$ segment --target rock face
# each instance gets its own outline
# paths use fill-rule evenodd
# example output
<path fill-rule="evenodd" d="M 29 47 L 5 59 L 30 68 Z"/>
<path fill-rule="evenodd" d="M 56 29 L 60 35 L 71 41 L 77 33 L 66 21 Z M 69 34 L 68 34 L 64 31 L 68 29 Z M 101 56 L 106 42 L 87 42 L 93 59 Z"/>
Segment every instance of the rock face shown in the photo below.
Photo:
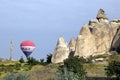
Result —
<path fill-rule="evenodd" d="M 120 20 L 115 19 L 111 21 L 108 21 L 108 19 L 107 15 L 106 15 L 104 10 L 100 9 L 98 12 L 97 16 L 95 20 L 90 20 L 88 26 L 87 24 L 83 25 L 82 29 L 81 29 L 79 34 L 76 40 L 75 38 L 71 40 L 68 46 L 67 48 L 67 46 L 66 41 L 65 43 L 64 39 L 62 43 L 65 44 L 66 47 L 63 50 L 63 46 L 59 47 L 56 47 L 55 51 L 53 55 L 53 58 L 51 59 L 55 59 L 52 61 L 56 63 L 62 62 L 64 62 L 62 61 L 70 56 L 75 56 L 77 55 L 81 57 L 81 56 L 85 58 L 86 58 L 92 55 L 93 56 L 105 54 L 107 54 L 110 52 L 108 51 L 114 50 L 118 52 L 120 52 Z M 60 43 L 59 45 L 61 45 Z M 59 44 L 59 41 L 58 42 Z M 69 50 L 68 48 L 69 47 Z M 56 59 L 56 62 L 55 61 Z"/>
<path fill-rule="evenodd" d="M 120 53 L 120 26 L 117 30 L 117 31 L 114 38 L 111 46 L 111 50 L 116 51 Z"/>
<path fill-rule="evenodd" d="M 99 20 L 100 19 L 108 19 L 107 15 L 106 15 L 104 10 L 102 9 L 101 8 L 98 12 L 97 17 L 95 17 Z"/>
<path fill-rule="evenodd" d="M 74 38 L 72 38 L 68 46 L 70 50 L 71 51 L 75 51 L 76 39 Z"/>
<path fill-rule="evenodd" d="M 69 52 L 70 50 L 69 56 L 74 56 L 76 44 L 76 39 L 74 38 L 73 37 L 68 45 L 69 49 Z"/>
<path fill-rule="evenodd" d="M 76 46 L 75 55 L 83 56 L 84 57 L 92 55 L 95 51 L 96 53 L 95 41 L 94 37 L 91 32 L 88 26 L 89 25 L 83 25 L 83 26 L 77 38 Z"/>
<path fill-rule="evenodd" d="M 109 23 L 108 19 L 105 13 L 101 8 L 98 12 L 97 17 L 96 16 L 97 20 L 90 20 L 88 25 L 84 25 L 81 30 L 79 35 L 78 36 L 77 40 L 76 45 L 75 55 L 81 56 L 85 57 L 85 58 L 90 56 L 90 55 L 94 56 L 97 55 L 108 54 L 111 48 L 111 44 L 113 41 L 115 35 L 117 31 L 118 25 L 119 27 L 119 23 L 116 19 L 117 22 L 115 22 L 115 19 L 114 21 L 115 23 L 112 23 L 113 21 Z"/>
<path fill-rule="evenodd" d="M 51 59 L 52 63 L 58 63 L 63 62 L 64 59 L 68 58 L 69 54 L 69 49 L 65 40 L 63 37 L 60 37 L 58 40 L 56 47 L 54 51 L 54 53 L 52 57 L 52 61 Z"/>

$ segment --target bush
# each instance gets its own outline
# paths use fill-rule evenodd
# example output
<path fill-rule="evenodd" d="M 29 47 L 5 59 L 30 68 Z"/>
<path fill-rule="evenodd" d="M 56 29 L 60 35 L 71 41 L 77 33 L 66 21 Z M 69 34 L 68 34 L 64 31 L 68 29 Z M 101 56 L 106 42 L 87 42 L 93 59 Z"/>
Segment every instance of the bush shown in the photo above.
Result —
<path fill-rule="evenodd" d="M 114 54 L 112 55 L 110 55 L 108 61 L 109 62 L 116 61 L 120 61 L 120 55 Z"/>
<path fill-rule="evenodd" d="M 110 77 L 115 75 L 116 76 L 118 80 L 120 79 L 120 61 L 112 61 L 111 63 L 110 61 L 108 66 L 106 66 L 105 71 L 106 69 L 106 74 L 109 78 Z"/>
<path fill-rule="evenodd" d="M 39 61 L 32 57 L 30 59 L 29 57 L 27 63 L 32 66 L 35 65 L 39 64 Z"/>
<path fill-rule="evenodd" d="M 74 57 L 70 57 L 64 61 L 64 65 L 60 66 L 59 68 L 58 75 L 58 79 L 56 80 L 85 80 L 86 73 L 84 68 L 83 67 L 83 61 L 80 61 L 84 59 L 82 58 L 80 58 L 76 56 Z"/>
<path fill-rule="evenodd" d="M 20 63 L 16 63 L 14 67 L 15 67 L 16 70 L 20 70 L 21 66 L 21 64 Z"/>
<path fill-rule="evenodd" d="M 45 64 L 44 59 L 40 59 L 40 64 L 43 65 Z"/>
<path fill-rule="evenodd" d="M 25 62 L 22 56 L 19 61 L 20 63 L 24 63 Z"/>
<path fill-rule="evenodd" d="M 12 73 L 8 73 L 7 76 L 4 76 L 6 77 L 2 80 L 27 80 L 28 76 L 28 74 L 26 73 L 16 73 L 18 74 Z"/>
<path fill-rule="evenodd" d="M 47 61 L 45 62 L 49 64 L 50 63 L 51 63 L 52 54 L 48 54 L 47 57 Z"/>

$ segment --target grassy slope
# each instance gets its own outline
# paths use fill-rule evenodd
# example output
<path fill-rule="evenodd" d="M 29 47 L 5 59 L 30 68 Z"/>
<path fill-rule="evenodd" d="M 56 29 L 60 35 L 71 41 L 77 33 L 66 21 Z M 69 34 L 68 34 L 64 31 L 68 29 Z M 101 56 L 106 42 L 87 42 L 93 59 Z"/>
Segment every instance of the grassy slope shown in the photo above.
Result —
<path fill-rule="evenodd" d="M 20 69 L 16 70 L 18 69 L 14 69 L 14 72 L 17 72 L 15 73 L 20 72 L 26 72 L 30 74 L 30 78 L 31 78 L 30 80 L 34 79 L 35 80 L 41 79 L 42 80 L 49 80 L 55 77 L 56 75 L 56 73 L 58 69 L 59 64 L 50 64 L 45 66 L 41 65 L 39 65 L 33 66 L 31 70 L 29 68 L 30 66 L 29 65 L 25 65 L 25 63 L 22 63 L 20 67 Z M 84 64 L 85 70 L 86 68 L 87 76 L 90 77 L 105 77 L 106 75 L 105 76 L 105 72 L 104 70 L 106 65 L 107 67 L 108 63 L 109 62 L 95 62 L 97 63 L 92 63 L 86 64 L 88 63 Z M 16 65 L 16 63 L 20 63 L 18 61 L 14 61 L 10 62 L 12 61 L 8 61 L 6 62 L 1 62 L 0 65 L 2 65 L 3 63 L 6 67 L 7 68 L 11 65 Z M 1 73 L 0 77 L 2 77 L 6 75 L 6 72 L 2 71 L 2 67 L 0 66 L 0 73 Z M 110 60 L 111 61 L 112 59 L 119 60 L 120 60 L 120 55 L 118 56 L 112 56 Z"/>
<path fill-rule="evenodd" d="M 106 67 L 108 63 L 106 62 L 99 62 L 97 63 L 89 64 L 85 64 L 84 66 L 86 70 L 88 78 L 89 77 L 105 77 L 106 75 L 105 76 L 105 72 L 104 68 L 105 70 L 105 65 Z"/>
<path fill-rule="evenodd" d="M 29 66 L 26 65 L 26 63 L 22 63 L 22 65 L 19 61 L 15 61 L 3 60 L 5 61 L 0 61 L 0 79 L 1 80 L 1 78 L 5 77 L 8 73 L 14 73 L 25 72 L 29 71 Z"/>
<path fill-rule="evenodd" d="M 33 66 L 31 70 L 27 70 L 30 69 L 28 67 L 30 66 L 20 66 L 22 67 L 18 70 L 15 69 L 14 72 L 26 72 L 30 74 L 30 80 L 34 79 L 35 80 L 41 79 L 42 80 L 49 80 L 54 78 L 56 74 L 57 69 L 58 71 L 58 66 L 60 65 L 57 64 L 50 64 L 45 66 L 39 65 Z M 107 64 L 106 62 L 101 62 L 97 63 L 89 64 L 84 64 L 85 70 L 86 68 L 87 76 L 92 77 L 105 77 L 105 73 L 104 69 Z M 19 62 L 11 62 L 13 63 L 10 62 L 8 63 L 3 64 L 7 66 L 12 64 L 13 65 Z M 2 71 L 0 71 L 1 75 L 0 77 L 4 77 L 6 74 L 6 72 Z M 23 63 L 22 65 L 24 65 Z"/>
<path fill-rule="evenodd" d="M 51 64 L 49 65 L 40 67 L 39 65 L 33 67 L 31 71 L 29 72 L 33 73 L 31 74 L 35 76 L 33 76 L 34 80 L 36 78 L 43 80 L 49 80 L 54 78 L 56 74 L 56 72 L 58 68 L 59 65 Z M 84 64 L 85 69 L 86 67 L 87 76 L 90 77 L 105 77 L 105 73 L 104 69 L 107 64 L 106 62 L 101 62 L 97 63 L 89 64 Z"/>
<path fill-rule="evenodd" d="M 45 80 L 49 80 L 54 78 L 56 74 L 57 68 L 58 70 L 58 65 L 52 64 L 48 64 L 50 65 L 44 66 L 37 65 L 32 68 L 30 72 L 31 78 L 30 80 L 34 79 L 35 80 L 40 80 L 38 79 Z M 33 75 L 34 75 L 34 76 L 33 77 Z"/>

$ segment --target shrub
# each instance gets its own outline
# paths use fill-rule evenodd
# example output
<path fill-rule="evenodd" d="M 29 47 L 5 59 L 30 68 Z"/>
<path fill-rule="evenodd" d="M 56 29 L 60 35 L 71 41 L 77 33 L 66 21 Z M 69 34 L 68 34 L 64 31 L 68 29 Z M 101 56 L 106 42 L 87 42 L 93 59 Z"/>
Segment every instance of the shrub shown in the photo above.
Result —
<path fill-rule="evenodd" d="M 63 80 L 85 80 L 86 73 L 84 68 L 83 67 L 83 61 L 80 61 L 84 59 L 82 58 L 80 58 L 76 56 L 74 57 L 70 57 L 64 61 L 64 65 L 60 66 L 59 68 L 58 75 L 58 79 Z"/>
<path fill-rule="evenodd" d="M 39 61 L 32 57 L 30 59 L 29 57 L 27 63 L 32 66 L 35 65 L 39 64 Z"/>
<path fill-rule="evenodd" d="M 11 65 L 6 66 L 6 72 L 13 72 L 14 70 L 14 65 L 10 64 Z"/>
<path fill-rule="evenodd" d="M 40 64 L 43 65 L 45 64 L 44 59 L 40 59 Z"/>
<path fill-rule="evenodd" d="M 51 63 L 52 54 L 48 54 L 47 57 L 46 63 L 49 63 L 47 64 Z"/>
<path fill-rule="evenodd" d="M 16 73 L 18 74 L 12 73 L 8 73 L 4 78 L 3 80 L 27 80 L 28 76 L 28 74 L 26 73 Z"/>
<path fill-rule="evenodd" d="M 112 55 L 110 55 L 108 61 L 109 62 L 116 61 L 120 61 L 120 55 L 114 54 Z"/>
<path fill-rule="evenodd" d="M 110 61 L 108 66 L 106 66 L 105 71 L 106 69 L 106 74 L 109 78 L 110 77 L 114 75 L 118 78 L 118 80 L 120 79 L 120 61 L 112 61 L 111 63 Z"/>
<path fill-rule="evenodd" d="M 15 67 L 16 70 L 20 70 L 21 66 L 21 64 L 20 63 L 16 63 L 14 67 Z"/>
<path fill-rule="evenodd" d="M 22 56 L 19 61 L 20 63 L 24 63 L 25 62 Z"/>

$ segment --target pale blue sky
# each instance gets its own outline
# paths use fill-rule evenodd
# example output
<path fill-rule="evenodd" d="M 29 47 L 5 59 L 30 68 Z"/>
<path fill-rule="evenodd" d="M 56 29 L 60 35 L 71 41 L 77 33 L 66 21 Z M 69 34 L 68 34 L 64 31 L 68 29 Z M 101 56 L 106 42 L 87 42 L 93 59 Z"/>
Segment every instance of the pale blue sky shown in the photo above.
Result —
<path fill-rule="evenodd" d="M 109 20 L 114 19 L 120 19 L 120 7 L 119 9 L 120 4 L 120 0 L 0 0 L 0 37 L 1 35 L 0 42 L 0 57 L 3 58 L 8 58 L 9 60 L 9 48 L 10 40 L 13 39 L 14 43 L 14 50 L 13 59 L 17 60 L 18 59 L 22 56 L 25 58 L 24 54 L 21 51 L 19 46 L 22 41 L 27 40 L 31 40 L 36 43 L 36 48 L 34 52 L 30 55 L 33 57 L 38 58 L 36 59 L 45 58 L 47 54 L 52 53 L 53 53 L 55 47 L 59 36 L 63 35 L 67 42 L 68 41 L 69 42 L 72 37 L 77 37 L 78 34 L 83 24 L 88 24 L 89 20 L 91 19 L 95 19 L 98 11 L 100 8 L 104 9 L 109 18 Z"/>

